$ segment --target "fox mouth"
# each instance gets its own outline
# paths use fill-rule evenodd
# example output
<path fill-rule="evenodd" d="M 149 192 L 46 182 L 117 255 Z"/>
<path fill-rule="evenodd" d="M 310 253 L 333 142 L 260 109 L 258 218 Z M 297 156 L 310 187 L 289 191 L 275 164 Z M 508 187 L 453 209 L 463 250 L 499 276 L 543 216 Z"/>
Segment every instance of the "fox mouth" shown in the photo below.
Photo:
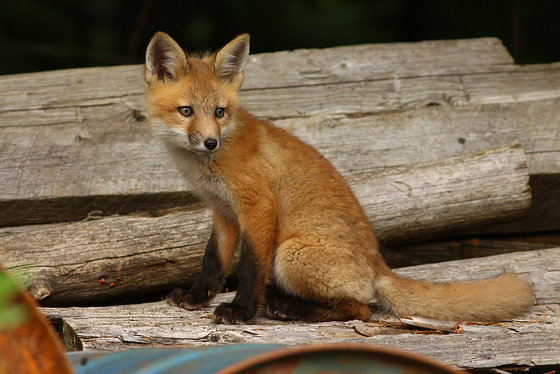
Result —
<path fill-rule="evenodd" d="M 205 156 L 208 156 L 214 153 L 218 149 L 209 150 L 193 148 L 190 149 L 195 152 L 197 154 Z"/>

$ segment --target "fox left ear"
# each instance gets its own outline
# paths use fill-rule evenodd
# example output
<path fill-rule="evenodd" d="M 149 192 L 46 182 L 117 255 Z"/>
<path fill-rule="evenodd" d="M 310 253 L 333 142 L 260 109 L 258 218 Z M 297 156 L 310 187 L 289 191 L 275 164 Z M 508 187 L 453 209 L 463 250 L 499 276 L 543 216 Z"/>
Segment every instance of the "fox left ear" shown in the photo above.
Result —
<path fill-rule="evenodd" d="M 176 81 L 186 74 L 187 74 L 189 69 L 184 51 L 181 48 L 170 36 L 162 32 L 158 32 L 152 38 L 148 46 L 146 53 L 145 78 L 147 83 L 150 84 L 157 81 L 168 82 Z"/>
<path fill-rule="evenodd" d="M 214 69 L 221 82 L 226 83 L 226 82 L 237 83 L 240 87 L 243 80 L 243 73 L 248 58 L 249 52 L 250 38 L 249 34 L 241 34 L 216 53 L 214 65 Z"/>

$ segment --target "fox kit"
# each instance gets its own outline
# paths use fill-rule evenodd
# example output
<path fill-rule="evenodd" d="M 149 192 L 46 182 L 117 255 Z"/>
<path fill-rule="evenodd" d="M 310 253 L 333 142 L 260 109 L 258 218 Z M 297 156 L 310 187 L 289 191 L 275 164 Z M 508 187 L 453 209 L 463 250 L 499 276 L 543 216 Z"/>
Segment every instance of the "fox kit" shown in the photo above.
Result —
<path fill-rule="evenodd" d="M 421 316 L 444 320 L 465 320 L 492 321 L 510 318 L 524 311 L 532 303 L 531 285 L 515 274 L 507 273 L 492 279 L 460 283 L 430 283 L 399 277 L 388 268 L 379 252 L 376 238 L 358 201 L 342 177 L 320 153 L 291 134 L 251 115 L 240 106 L 239 92 L 249 51 L 249 34 L 240 35 L 216 53 L 199 56 L 187 56 L 176 42 L 165 33 L 159 32 L 150 41 L 146 54 L 147 107 L 154 132 L 163 142 L 173 160 L 194 191 L 213 208 L 213 229 L 204 255 L 202 272 L 189 290 L 175 289 L 168 296 L 168 303 L 190 310 L 207 305 L 220 290 L 230 268 L 234 251 L 239 247 L 241 252 L 238 267 L 238 290 L 232 302 L 219 305 L 213 313 L 217 323 L 243 323 L 252 319 L 262 303 L 268 318 L 316 321 L 360 319 L 367 320 L 371 314 L 368 304 L 373 298 L 398 316 Z"/>

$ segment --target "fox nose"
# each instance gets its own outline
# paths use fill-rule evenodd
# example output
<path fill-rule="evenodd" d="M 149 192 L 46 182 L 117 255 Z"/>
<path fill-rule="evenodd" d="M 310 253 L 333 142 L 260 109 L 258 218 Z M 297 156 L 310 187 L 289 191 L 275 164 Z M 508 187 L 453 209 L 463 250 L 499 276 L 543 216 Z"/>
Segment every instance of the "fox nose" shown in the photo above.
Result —
<path fill-rule="evenodd" d="M 208 138 L 203 141 L 204 146 L 209 150 L 212 150 L 216 148 L 218 144 L 217 140 L 213 138 Z"/>

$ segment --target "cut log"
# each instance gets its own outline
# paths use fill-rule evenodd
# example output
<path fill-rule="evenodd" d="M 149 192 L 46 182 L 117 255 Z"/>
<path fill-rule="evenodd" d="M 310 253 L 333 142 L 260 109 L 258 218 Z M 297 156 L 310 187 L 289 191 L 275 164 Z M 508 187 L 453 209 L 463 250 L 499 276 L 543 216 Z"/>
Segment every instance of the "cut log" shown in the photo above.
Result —
<path fill-rule="evenodd" d="M 484 278 L 497 275 L 503 271 L 512 271 L 525 274 L 540 270 L 542 276 L 535 280 L 535 294 L 538 305 L 532 306 L 527 313 L 511 321 L 489 325 L 460 324 L 458 333 L 444 333 L 430 330 L 405 328 L 395 319 L 386 320 L 384 315 L 379 315 L 377 323 L 356 321 L 319 323 L 283 322 L 269 320 L 259 315 L 251 325 L 215 325 L 211 318 L 213 309 L 219 302 L 232 300 L 232 293 L 219 295 L 210 306 L 196 311 L 187 311 L 167 305 L 163 302 L 105 307 L 85 308 L 42 308 L 43 312 L 52 318 L 61 319 L 72 328 L 86 350 L 117 350 L 151 346 L 199 346 L 228 343 L 272 343 L 286 345 L 302 345 L 320 342 L 337 342 L 380 345 L 417 352 L 466 369 L 486 369 L 494 367 L 510 366 L 520 369 L 530 366 L 560 365 L 560 304 L 560 293 L 557 286 L 560 282 L 560 248 L 518 253 L 398 269 L 398 273 L 412 278 L 436 281 L 452 281 Z"/>
<path fill-rule="evenodd" d="M 251 56 L 242 96 L 243 103 L 258 116 L 281 119 L 278 124 L 293 131 L 322 152 L 346 175 L 379 168 L 433 160 L 495 147 L 519 140 L 529 154 L 529 166 L 532 175 L 560 173 L 558 143 L 554 141 L 559 123 L 560 64 L 517 67 L 497 39 L 472 40 L 372 45 L 275 53 Z M 184 183 L 165 154 L 151 138 L 146 121 L 141 65 L 46 72 L 0 77 L 0 89 L 3 93 L 0 109 L 0 220 L 0 226 L 82 220 L 93 210 L 107 215 L 178 206 L 193 201 Z M 550 222 L 560 227 L 560 214 L 552 214 Z"/>
<path fill-rule="evenodd" d="M 519 143 L 513 143 L 507 146 L 491 150 L 406 166 L 389 168 L 369 173 L 356 174 L 347 178 L 349 183 L 369 218 L 376 234 L 382 243 L 394 244 L 428 239 L 444 235 L 491 222 L 502 221 L 524 216 L 530 207 L 530 191 L 527 178 L 528 174 L 525 155 Z"/>
<path fill-rule="evenodd" d="M 8 236 L 0 238 L 0 261 L 10 270 L 24 276 L 26 284 L 37 299 L 42 300 L 44 305 L 66 305 L 114 301 L 127 297 L 165 292 L 174 286 L 190 284 L 200 271 L 201 257 L 209 234 L 211 218 L 208 211 L 191 207 L 185 211 L 151 215 L 108 218 Z M 518 142 L 497 149 L 404 167 L 389 168 L 375 172 L 357 174 L 349 178 L 349 182 L 365 210 L 382 243 L 395 243 L 432 237 L 486 223 L 518 217 L 527 212 L 531 199 L 528 187 L 528 172 L 524 153 Z"/>

